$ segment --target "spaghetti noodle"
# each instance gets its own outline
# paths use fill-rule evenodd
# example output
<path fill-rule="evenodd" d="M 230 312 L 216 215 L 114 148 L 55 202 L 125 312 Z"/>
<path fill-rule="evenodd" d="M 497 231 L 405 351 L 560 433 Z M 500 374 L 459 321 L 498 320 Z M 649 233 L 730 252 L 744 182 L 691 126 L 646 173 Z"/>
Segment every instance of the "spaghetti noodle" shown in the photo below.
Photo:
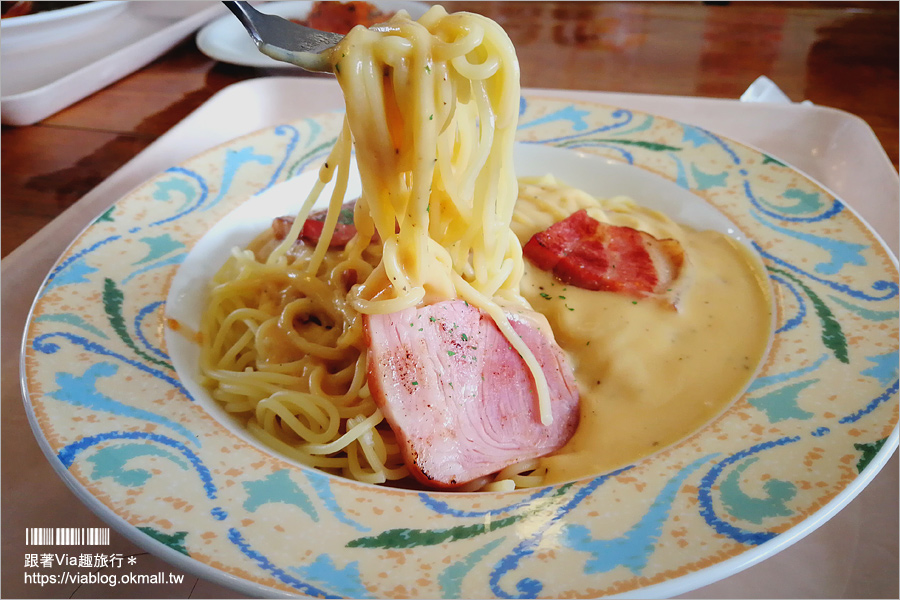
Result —
<path fill-rule="evenodd" d="M 519 101 L 519 71 L 514 49 L 502 28 L 488 18 L 468 13 L 449 14 L 435 6 L 416 23 L 401 14 L 374 30 L 357 27 L 331 52 L 331 64 L 344 93 L 347 108 L 344 126 L 313 188 L 283 241 L 265 234 L 246 250 L 237 250 L 216 277 L 202 325 L 202 367 L 212 394 L 230 412 L 244 415 L 253 434 L 301 462 L 374 484 L 407 476 L 396 441 L 367 389 L 362 314 L 383 314 L 446 299 L 461 298 L 487 312 L 526 362 L 536 381 L 542 420 L 549 423 L 548 394 L 541 367 L 508 322 L 502 306 L 530 307 L 518 292 L 523 270 L 521 244 L 509 227 L 518 191 L 512 156 Z M 345 194 L 353 145 L 364 191 L 353 209 L 357 234 L 340 252 L 328 250 Z M 335 183 L 321 237 L 315 246 L 296 242 L 313 205 L 332 178 Z"/>

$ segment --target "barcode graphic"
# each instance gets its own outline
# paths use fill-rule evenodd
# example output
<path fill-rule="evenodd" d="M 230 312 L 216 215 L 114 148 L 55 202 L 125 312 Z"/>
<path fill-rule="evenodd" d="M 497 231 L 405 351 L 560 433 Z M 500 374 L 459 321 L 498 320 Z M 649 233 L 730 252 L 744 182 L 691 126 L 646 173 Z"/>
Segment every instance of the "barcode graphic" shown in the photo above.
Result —
<path fill-rule="evenodd" d="M 109 545 L 109 528 L 26 528 L 26 545 Z"/>

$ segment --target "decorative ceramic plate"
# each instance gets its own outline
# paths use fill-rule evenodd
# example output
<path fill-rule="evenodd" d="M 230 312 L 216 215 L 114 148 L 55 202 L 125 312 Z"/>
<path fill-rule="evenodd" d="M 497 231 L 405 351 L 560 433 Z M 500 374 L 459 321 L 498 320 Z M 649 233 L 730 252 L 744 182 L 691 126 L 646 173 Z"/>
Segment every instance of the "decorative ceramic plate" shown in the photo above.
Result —
<path fill-rule="evenodd" d="M 556 173 L 575 185 L 594 179 L 620 184 L 638 201 L 658 187 L 698 200 L 675 220 L 707 213 L 713 226 L 732 223 L 763 260 L 773 286 L 778 315 L 771 349 L 754 382 L 722 415 L 697 433 L 636 464 L 573 483 L 507 493 L 426 493 L 360 484 L 297 465 L 252 441 L 195 390 L 183 365 L 175 369 L 166 313 L 190 308 L 166 304 L 181 263 L 190 264 L 211 240 L 240 242 L 257 231 L 254 224 L 215 225 L 255 194 L 286 188 L 322 161 L 338 131 L 342 114 L 331 113 L 262 131 L 225 144 L 157 176 L 114 205 L 82 233 L 51 271 L 34 305 L 23 346 L 23 383 L 32 426 L 51 463 L 85 502 L 131 540 L 184 569 L 249 594 L 372 597 L 586 597 L 622 593 L 645 596 L 673 596 L 748 567 L 806 535 L 847 503 L 872 479 L 898 444 L 898 275 L 895 261 L 874 233 L 832 194 L 778 160 L 702 129 L 645 114 L 586 103 L 530 98 L 523 100 L 518 137 L 529 146 L 519 154 L 530 169 L 569 163 L 570 173 Z M 274 209 L 258 199 L 259 213 Z"/>

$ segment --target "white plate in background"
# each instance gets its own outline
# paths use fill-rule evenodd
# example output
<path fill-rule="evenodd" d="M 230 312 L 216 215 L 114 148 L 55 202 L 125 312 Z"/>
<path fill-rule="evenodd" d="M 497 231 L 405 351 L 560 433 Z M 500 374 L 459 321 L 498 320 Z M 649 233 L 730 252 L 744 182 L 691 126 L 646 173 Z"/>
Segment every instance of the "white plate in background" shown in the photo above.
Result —
<path fill-rule="evenodd" d="M 0 99 L 0 113 L 3 125 L 29 125 L 44 119 L 146 65 L 226 9 L 218 2 L 205 1 L 201 2 L 160 1 L 148 2 L 101 2 L 90 3 L 75 16 L 55 16 L 67 9 L 4 20 L 0 48 L 0 84 L 2 95 Z M 14 24 L 20 19 L 28 19 L 23 27 Z"/>
<path fill-rule="evenodd" d="M 243 66 L 263 68 L 298 68 L 275 60 L 260 52 L 235 16 L 228 14 L 207 25 L 198 33 L 196 41 L 198 48 L 209 57 L 220 61 Z M 286 1 L 269 3 L 257 7 L 262 12 L 290 19 L 305 19 L 315 2 L 310 1 Z M 429 6 L 420 2 L 406 1 L 377 0 L 370 3 L 384 12 L 395 12 L 402 9 L 407 11 L 413 19 L 417 19 L 425 13 Z"/>
<path fill-rule="evenodd" d="M 101 0 L 53 10 L 47 10 L 17 17 L 9 17 L 0 21 L 0 46 L 3 52 L 17 51 L 44 45 L 49 42 L 56 43 L 80 36 L 97 28 L 127 8 L 127 1 Z"/>

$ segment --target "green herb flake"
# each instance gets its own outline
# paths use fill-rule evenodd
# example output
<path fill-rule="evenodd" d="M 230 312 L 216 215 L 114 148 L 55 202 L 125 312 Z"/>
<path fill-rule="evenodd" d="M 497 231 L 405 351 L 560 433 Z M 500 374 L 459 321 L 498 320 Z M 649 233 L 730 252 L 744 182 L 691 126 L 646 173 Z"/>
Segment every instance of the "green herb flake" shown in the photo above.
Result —
<path fill-rule="evenodd" d="M 418 386 L 418 381 L 413 381 L 412 384 L 414 386 Z"/>
<path fill-rule="evenodd" d="M 548 294 L 544 292 L 543 292 L 539 294 L 541 297 L 548 300 L 552 299 L 552 297 Z"/>
<path fill-rule="evenodd" d="M 447 351 L 448 356 L 453 357 L 451 356 L 455 356 L 456 353 L 453 351 Z"/>
<path fill-rule="evenodd" d="M 352 225 L 354 222 L 354 218 L 353 209 L 347 208 L 349 209 L 342 209 L 339 213 L 338 219 L 338 223 L 346 225 Z"/>
<path fill-rule="evenodd" d="M 462 334 L 461 335 L 461 339 L 464 341 L 468 341 L 468 336 L 464 333 Z"/>

